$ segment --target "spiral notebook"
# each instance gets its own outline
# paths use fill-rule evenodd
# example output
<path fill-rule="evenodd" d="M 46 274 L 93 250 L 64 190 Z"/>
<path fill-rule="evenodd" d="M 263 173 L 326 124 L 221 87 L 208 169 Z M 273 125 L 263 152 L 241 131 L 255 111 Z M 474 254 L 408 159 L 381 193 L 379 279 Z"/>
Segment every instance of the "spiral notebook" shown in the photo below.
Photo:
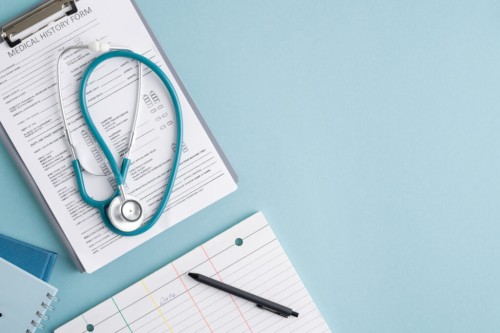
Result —
<path fill-rule="evenodd" d="M 132 332 L 136 333 L 213 332 L 330 332 L 329 328 L 262 213 L 257 213 L 236 225 L 176 260 L 55 330 L 56 333 L 85 333 Z M 202 274 L 291 308 L 300 314 L 298 318 L 293 317 L 285 318 L 269 311 L 257 308 L 255 304 L 202 284 L 198 283 L 187 275 L 190 270 Z"/>
<path fill-rule="evenodd" d="M 56 298 L 57 289 L 49 284 L 37 278 L 5 260 L 0 257 L 0 332 L 17 333 L 34 333 L 39 328 L 43 328 L 43 321 L 48 319 L 46 312 L 54 309 L 51 304 Z"/>

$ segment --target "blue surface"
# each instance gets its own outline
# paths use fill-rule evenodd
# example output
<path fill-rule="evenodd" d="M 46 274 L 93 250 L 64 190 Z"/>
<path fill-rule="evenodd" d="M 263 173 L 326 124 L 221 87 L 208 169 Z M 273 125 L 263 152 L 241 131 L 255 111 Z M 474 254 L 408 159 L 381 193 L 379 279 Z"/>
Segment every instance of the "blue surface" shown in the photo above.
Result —
<path fill-rule="evenodd" d="M 62 301 L 48 328 L 54 328 L 235 223 L 257 210 L 263 210 L 328 322 L 336 332 L 495 332 L 500 330 L 500 54 L 500 1 L 293 1 L 287 0 L 259 1 L 154 1 L 138 0 L 139 5 L 240 177 L 240 190 L 94 274 L 78 274 L 4 149 L 0 149 L 0 195 L 5 216 L 0 220 L 1 232 L 61 253 L 51 281 L 61 289 Z M 24 0 L 19 8 L 17 0 L 3 0 L 0 19 L 4 20 L 37 2 Z"/>

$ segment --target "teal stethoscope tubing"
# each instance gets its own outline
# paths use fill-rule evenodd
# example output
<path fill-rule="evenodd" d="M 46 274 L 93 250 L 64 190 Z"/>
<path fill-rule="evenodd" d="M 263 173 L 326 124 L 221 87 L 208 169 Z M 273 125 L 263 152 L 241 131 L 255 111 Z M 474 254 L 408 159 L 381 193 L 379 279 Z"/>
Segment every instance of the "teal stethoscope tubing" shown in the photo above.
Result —
<path fill-rule="evenodd" d="M 82 169 L 77 158 L 72 161 L 72 163 L 75 173 L 79 191 L 82 198 L 87 204 L 98 209 L 103 220 L 106 226 L 119 235 L 128 236 L 132 236 L 141 234 L 153 227 L 161 216 L 166 207 L 173 188 L 180 161 L 183 132 L 181 109 L 179 101 L 174 87 L 164 72 L 153 62 L 149 59 L 136 53 L 126 50 L 118 50 L 105 53 L 96 58 L 88 67 L 85 71 L 82 77 L 79 93 L 81 111 L 89 129 L 92 134 L 101 148 L 115 177 L 117 187 L 113 195 L 109 198 L 105 200 L 94 200 L 86 191 L 82 173 Z M 174 149 L 173 160 L 169 178 L 163 196 L 157 209 L 153 216 L 139 228 L 133 231 L 123 231 L 117 228 L 111 223 L 107 214 L 106 210 L 112 200 L 120 194 L 119 186 L 124 185 L 130 163 L 130 159 L 124 158 L 120 169 L 111 151 L 96 127 L 89 113 L 86 98 L 87 85 L 91 74 L 100 64 L 107 60 L 118 57 L 129 58 L 137 61 L 149 67 L 161 80 L 169 92 L 173 105 L 176 118 L 176 148 Z"/>

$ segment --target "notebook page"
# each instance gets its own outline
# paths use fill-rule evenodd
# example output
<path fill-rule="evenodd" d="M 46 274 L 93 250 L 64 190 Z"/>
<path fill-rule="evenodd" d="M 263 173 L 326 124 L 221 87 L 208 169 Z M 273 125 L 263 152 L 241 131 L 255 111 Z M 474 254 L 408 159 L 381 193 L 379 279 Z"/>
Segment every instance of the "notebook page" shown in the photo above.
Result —
<path fill-rule="evenodd" d="M 40 324 L 41 320 L 40 316 L 36 316 L 38 311 L 41 315 L 45 315 L 46 309 L 41 305 L 44 303 L 50 305 L 51 301 L 47 294 L 55 296 L 57 292 L 56 288 L 24 271 L 16 266 L 0 258 L 0 312 L 2 315 L 0 318 L 0 332 L 25 332 L 28 330 L 35 333 L 36 328 L 32 323 Z"/>
<path fill-rule="evenodd" d="M 76 318 L 55 331 L 57 333 L 87 332 L 93 329 L 94 333 L 109 332 L 159 333 L 164 332 L 309 332 L 330 332 L 327 325 L 262 213 L 257 213 L 171 263 Z M 291 308 L 300 314 L 298 318 L 292 317 L 285 318 L 265 310 L 258 309 L 255 304 L 202 284 L 199 284 L 187 275 L 188 272 L 200 273 Z M 240 247 L 235 244 L 236 238 L 241 238 L 243 242 Z"/>
<path fill-rule="evenodd" d="M 0 44 L 0 121 L 35 181 L 85 270 L 91 273 L 173 225 L 223 197 L 236 189 L 236 184 L 220 155 L 164 60 L 130 0 L 81 0 L 77 2 L 78 13 L 62 18 L 11 49 L 5 42 Z M 86 44 L 96 40 L 130 47 L 156 62 L 167 74 L 176 88 L 183 112 L 184 128 L 181 163 L 175 186 L 165 213 L 154 228 L 142 235 L 133 237 L 119 237 L 105 227 L 97 210 L 85 204 L 78 193 L 67 142 L 64 136 L 61 113 L 57 98 L 56 59 L 64 47 L 77 44 Z M 137 138 L 131 157 L 132 163 L 127 178 L 128 192 L 146 204 L 145 214 L 146 220 L 156 211 L 170 173 L 172 152 L 175 148 L 175 118 L 171 101 L 159 79 L 149 70 L 145 69 Z M 136 63 L 125 59 L 113 59 L 98 67 L 89 82 L 87 99 L 93 119 L 119 162 L 126 150 L 133 116 L 138 77 Z M 87 65 L 98 53 L 88 50 L 79 50 L 65 55 L 62 66 L 62 88 L 64 103 L 68 112 L 69 126 L 81 163 L 90 171 L 109 175 L 102 177 L 84 173 L 87 190 L 96 199 L 105 199 L 113 193 L 114 180 L 100 150 L 85 125 L 79 109 L 78 90 L 81 76 Z"/>

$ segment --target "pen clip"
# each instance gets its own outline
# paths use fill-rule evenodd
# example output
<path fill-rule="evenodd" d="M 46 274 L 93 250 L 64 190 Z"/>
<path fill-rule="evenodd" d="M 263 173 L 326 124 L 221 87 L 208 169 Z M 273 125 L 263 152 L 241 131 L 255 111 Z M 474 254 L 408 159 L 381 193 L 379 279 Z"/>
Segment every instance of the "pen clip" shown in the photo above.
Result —
<path fill-rule="evenodd" d="M 290 315 L 285 314 L 269 308 L 262 305 L 261 304 L 257 304 L 256 306 L 261 309 L 270 311 L 271 312 L 279 315 L 283 317 L 288 318 L 289 316 Z"/>

